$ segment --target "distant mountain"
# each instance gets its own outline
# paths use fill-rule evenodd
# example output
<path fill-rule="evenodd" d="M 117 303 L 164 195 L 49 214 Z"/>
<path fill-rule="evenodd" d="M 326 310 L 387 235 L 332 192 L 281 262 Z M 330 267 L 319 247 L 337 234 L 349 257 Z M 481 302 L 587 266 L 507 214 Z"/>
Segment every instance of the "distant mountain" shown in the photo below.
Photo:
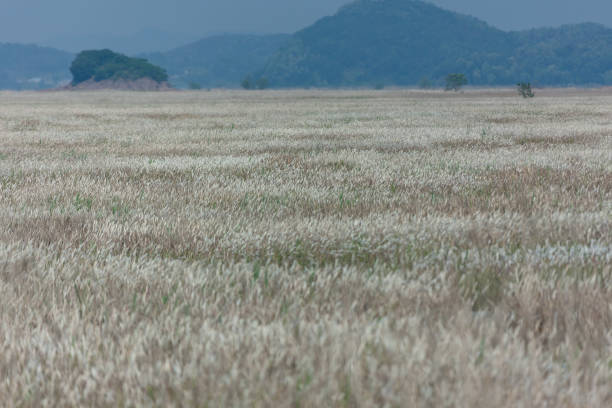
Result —
<path fill-rule="evenodd" d="M 524 80 L 546 85 L 593 84 L 612 83 L 612 30 L 597 24 L 585 24 L 519 32 L 506 32 L 495 28 L 475 18 L 441 9 L 429 3 L 413 0 L 357 0 L 343 7 L 333 16 L 324 18 L 293 35 L 284 47 L 272 57 L 257 75 L 266 77 L 274 87 L 330 86 L 360 86 L 378 84 L 415 85 L 424 77 L 440 85 L 447 73 L 458 72 L 466 74 L 470 83 L 476 85 L 509 85 Z"/>
<path fill-rule="evenodd" d="M 509 60 L 508 71 L 513 72 L 522 77 L 546 85 L 571 84 L 581 85 L 598 84 L 612 85 L 612 30 L 600 24 L 588 23 L 573 25 L 565 25 L 558 28 L 535 29 L 526 31 L 510 33 L 518 44 Z"/>
<path fill-rule="evenodd" d="M 0 89 L 10 89 L 19 90 L 52 88 L 68 82 L 72 78 L 68 69 L 74 56 L 70 53 L 47 47 L 41 47 L 34 45 L 10 44 L 0 43 Z"/>
<path fill-rule="evenodd" d="M 291 36 L 283 34 L 271 35 L 259 35 L 228 34 L 208 37 L 196 42 L 175 49 L 167 52 L 159 53 L 142 54 L 141 56 L 166 69 L 170 77 L 170 82 L 175 86 L 181 88 L 188 87 L 190 83 L 205 87 L 238 87 L 242 79 L 256 68 L 263 67 L 268 59 L 273 55 L 288 41 Z"/>
<path fill-rule="evenodd" d="M 136 55 L 144 53 L 166 51 L 191 42 L 199 38 L 199 36 L 184 33 L 170 32 L 151 28 L 147 28 L 130 34 L 99 34 L 93 33 L 75 36 L 74 34 L 68 34 L 49 39 L 43 44 L 56 48 L 63 49 L 77 53 L 83 50 L 100 49 L 110 49 L 128 55 Z"/>
<path fill-rule="evenodd" d="M 165 69 L 172 85 L 179 88 L 198 87 L 239 87 L 242 80 L 250 74 L 255 82 L 262 78 L 272 87 L 323 87 L 388 85 L 413 86 L 423 80 L 441 86 L 449 73 L 463 73 L 472 85 L 513 85 L 520 81 L 551 86 L 612 84 L 612 28 L 590 23 L 516 32 L 503 31 L 475 18 L 442 9 L 427 2 L 416 0 L 357 0 L 341 8 L 335 15 L 323 18 L 293 35 L 254 35 L 234 34 L 216 35 L 164 52 L 136 54 Z M 53 88 L 71 79 L 69 69 L 73 54 L 55 49 L 30 45 L 0 44 L 0 89 L 32 89 Z M 160 32 L 134 36 L 136 43 L 155 42 L 160 50 L 178 40 Z M 126 39 L 123 45 L 132 47 Z"/>

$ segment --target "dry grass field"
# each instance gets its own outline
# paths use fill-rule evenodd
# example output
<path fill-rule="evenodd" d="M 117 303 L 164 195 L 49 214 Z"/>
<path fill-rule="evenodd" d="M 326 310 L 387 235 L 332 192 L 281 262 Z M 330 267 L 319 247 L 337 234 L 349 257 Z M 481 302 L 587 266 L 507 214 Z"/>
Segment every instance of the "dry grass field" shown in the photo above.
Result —
<path fill-rule="evenodd" d="M 463 94 L 390 90 L 354 91 L 0 93 L 0 400 L 3 406 L 392 407 L 612 407 L 612 91 L 540 91 L 534 100 L 522 100 L 512 91 L 469 91 Z"/>

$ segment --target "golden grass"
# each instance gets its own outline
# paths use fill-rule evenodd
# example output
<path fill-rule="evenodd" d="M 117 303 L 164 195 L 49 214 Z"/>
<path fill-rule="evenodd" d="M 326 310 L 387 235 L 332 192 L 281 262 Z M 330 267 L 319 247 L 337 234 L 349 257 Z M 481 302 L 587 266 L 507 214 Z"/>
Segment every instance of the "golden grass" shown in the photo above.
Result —
<path fill-rule="evenodd" d="M 0 401 L 7 406 L 325 406 L 504 407 L 527 406 L 576 407 L 612 406 L 612 96 L 609 91 L 542 91 L 528 102 L 505 90 L 458 93 L 389 91 L 309 91 L 137 93 L 123 92 L 63 93 L 0 93 Z"/>

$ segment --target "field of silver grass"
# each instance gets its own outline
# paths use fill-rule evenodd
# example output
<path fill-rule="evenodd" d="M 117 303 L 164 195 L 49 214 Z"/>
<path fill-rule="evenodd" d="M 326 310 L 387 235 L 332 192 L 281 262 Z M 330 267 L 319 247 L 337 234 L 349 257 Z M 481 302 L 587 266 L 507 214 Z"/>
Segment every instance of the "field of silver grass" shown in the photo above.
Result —
<path fill-rule="evenodd" d="M 612 93 L 604 91 L 548 91 L 527 102 L 508 90 L 459 93 L 392 91 L 174 92 L 157 94 L 118 92 L 76 93 L 0 93 L 0 401 L 7 406 L 257 406 L 298 407 L 357 406 L 420 407 L 611 406 L 612 393 Z"/>

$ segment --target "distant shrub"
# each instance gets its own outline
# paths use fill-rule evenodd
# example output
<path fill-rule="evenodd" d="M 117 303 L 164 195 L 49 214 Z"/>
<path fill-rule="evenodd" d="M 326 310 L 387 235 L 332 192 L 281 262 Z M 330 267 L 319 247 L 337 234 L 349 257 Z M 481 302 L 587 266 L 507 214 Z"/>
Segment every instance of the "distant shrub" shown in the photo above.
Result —
<path fill-rule="evenodd" d="M 257 89 L 261 90 L 266 89 L 269 87 L 269 82 L 267 78 L 265 77 L 261 77 L 256 80 L 253 79 L 251 75 L 247 75 L 241 82 L 241 84 L 242 88 L 248 90 Z"/>
<path fill-rule="evenodd" d="M 432 82 L 426 77 L 422 77 L 418 84 L 419 88 L 424 89 L 431 89 L 433 86 Z"/>
<path fill-rule="evenodd" d="M 384 84 L 379 82 L 374 85 L 374 89 L 377 90 L 382 90 L 386 87 L 385 86 Z"/>
<path fill-rule="evenodd" d="M 519 95 L 520 95 L 524 98 L 533 98 L 535 95 L 532 90 L 531 83 L 528 83 L 522 82 L 517 84 L 517 88 Z"/>
<path fill-rule="evenodd" d="M 104 50 L 93 50 L 80 52 L 72 63 L 70 69 L 73 76 L 73 84 L 77 84 L 92 79 L 95 81 L 100 81 L 108 79 L 122 79 L 133 80 L 143 78 L 149 78 L 157 82 L 163 82 L 168 80 L 168 76 L 165 70 L 148 62 L 146 59 L 128 57 L 106 49 Z"/>
<path fill-rule="evenodd" d="M 241 84 L 242 88 L 248 90 L 253 89 L 253 81 L 251 76 L 249 74 L 248 76 L 244 78 L 241 82 Z"/>
<path fill-rule="evenodd" d="M 448 91 L 452 90 L 459 91 L 463 86 L 467 85 L 468 81 L 465 75 L 460 73 L 453 73 L 446 76 L 446 85 L 445 90 Z"/>
<path fill-rule="evenodd" d="M 262 77 L 258 79 L 256 83 L 256 88 L 259 89 L 267 89 L 269 86 L 269 82 L 267 78 L 263 77 Z"/>
<path fill-rule="evenodd" d="M 189 82 L 188 87 L 192 90 L 199 90 L 201 89 L 201 85 L 199 83 L 195 82 Z"/>

